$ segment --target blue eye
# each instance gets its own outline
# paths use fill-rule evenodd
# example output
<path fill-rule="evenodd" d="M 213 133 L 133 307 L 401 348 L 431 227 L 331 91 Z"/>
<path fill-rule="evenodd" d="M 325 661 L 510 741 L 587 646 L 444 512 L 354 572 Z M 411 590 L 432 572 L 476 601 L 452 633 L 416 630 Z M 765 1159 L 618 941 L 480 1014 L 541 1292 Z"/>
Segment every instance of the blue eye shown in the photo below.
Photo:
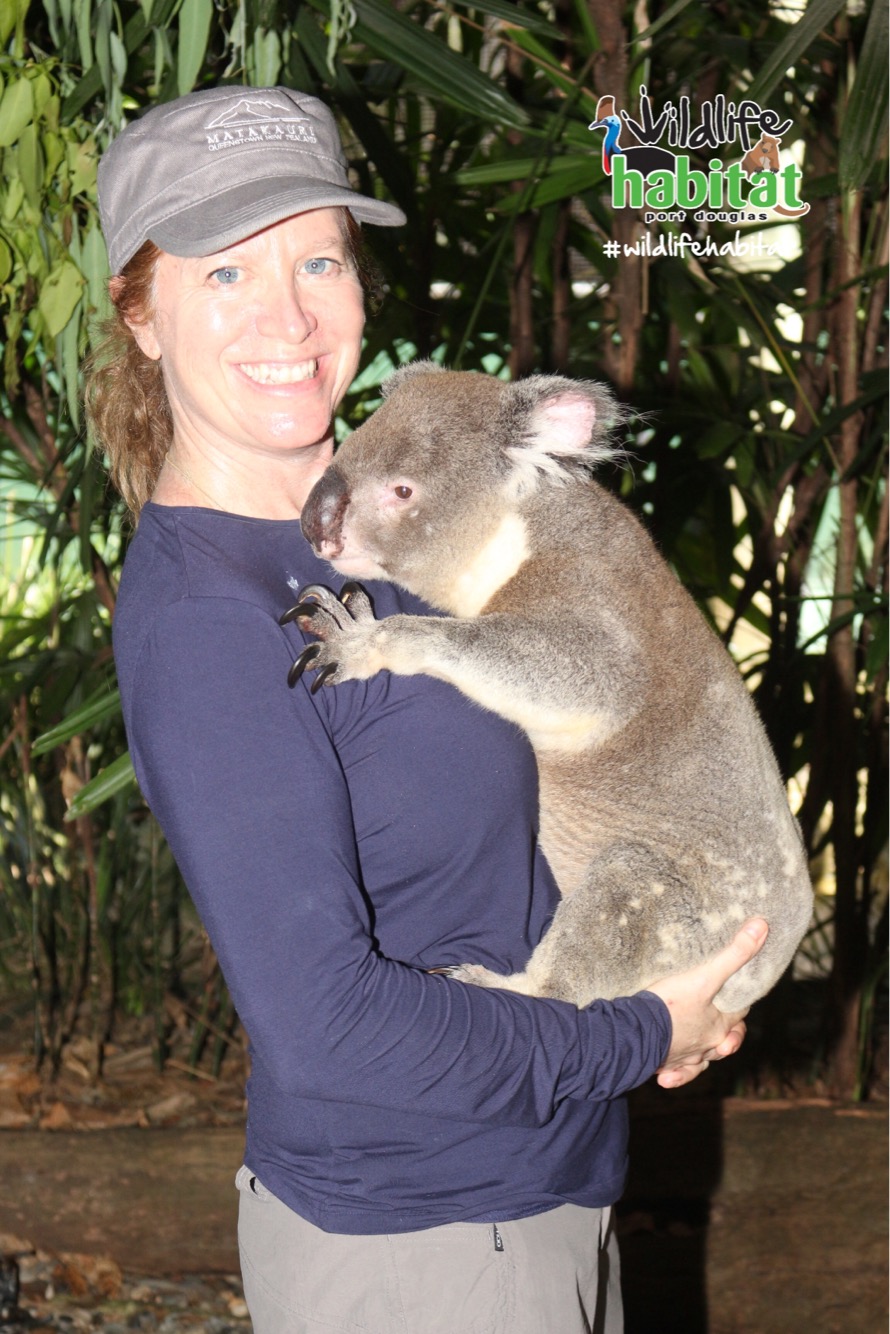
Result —
<path fill-rule="evenodd" d="M 332 271 L 336 265 L 336 261 L 326 258 L 319 257 L 308 260 L 304 265 L 304 270 L 309 274 L 315 276 L 320 276 Z"/>
<path fill-rule="evenodd" d="M 240 276 L 240 270 L 233 267 L 225 266 L 214 271 L 210 276 L 214 278 L 222 285 L 230 285 L 236 282 Z"/>

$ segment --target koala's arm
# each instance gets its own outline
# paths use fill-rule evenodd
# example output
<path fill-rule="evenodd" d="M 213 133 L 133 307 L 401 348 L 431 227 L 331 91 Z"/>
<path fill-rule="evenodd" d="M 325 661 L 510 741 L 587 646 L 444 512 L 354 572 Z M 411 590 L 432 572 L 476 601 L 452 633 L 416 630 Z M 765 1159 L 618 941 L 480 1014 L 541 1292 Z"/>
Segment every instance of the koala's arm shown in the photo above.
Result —
<path fill-rule="evenodd" d="M 316 585 L 302 591 L 300 604 L 288 614 L 322 642 L 309 646 L 295 666 L 294 680 L 307 667 L 318 671 L 318 684 L 367 678 L 384 669 L 400 675 L 426 674 L 447 681 L 476 702 L 522 727 L 538 743 L 566 749 L 607 736 L 625 724 L 636 710 L 640 694 L 635 682 L 638 654 L 627 630 L 607 613 L 592 614 L 582 623 L 563 614 L 558 607 L 533 615 L 500 611 L 469 618 L 398 615 L 375 621 L 368 597 L 353 585 L 345 604 L 326 588 Z"/>

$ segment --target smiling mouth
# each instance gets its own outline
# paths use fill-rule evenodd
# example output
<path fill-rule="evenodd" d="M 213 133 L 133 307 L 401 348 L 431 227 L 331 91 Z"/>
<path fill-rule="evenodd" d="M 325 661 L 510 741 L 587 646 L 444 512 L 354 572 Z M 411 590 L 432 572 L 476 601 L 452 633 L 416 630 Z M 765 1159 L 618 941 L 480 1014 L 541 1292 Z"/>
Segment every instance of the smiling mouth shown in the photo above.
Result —
<path fill-rule="evenodd" d="M 298 363 L 240 363 L 240 368 L 247 377 L 256 383 L 264 385 L 276 385 L 293 384 L 314 378 L 318 372 L 318 361 L 313 359 Z"/>

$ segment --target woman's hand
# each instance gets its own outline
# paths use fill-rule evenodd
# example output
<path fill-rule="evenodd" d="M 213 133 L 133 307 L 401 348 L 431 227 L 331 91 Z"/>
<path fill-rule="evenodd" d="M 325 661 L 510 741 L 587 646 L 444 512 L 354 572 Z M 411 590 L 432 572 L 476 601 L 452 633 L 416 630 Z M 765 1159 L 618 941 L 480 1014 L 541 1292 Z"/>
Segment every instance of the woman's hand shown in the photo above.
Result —
<path fill-rule="evenodd" d="M 727 947 L 705 963 L 684 973 L 655 982 L 645 989 L 660 997 L 669 1009 L 673 1027 L 671 1045 L 666 1061 L 657 1074 L 657 1082 L 664 1088 L 675 1088 L 690 1082 L 707 1068 L 710 1061 L 734 1054 L 740 1047 L 745 1035 L 744 1012 L 724 1015 L 712 1003 L 725 982 L 760 950 L 768 935 L 768 923 L 762 919 L 754 918 L 747 921 Z"/>

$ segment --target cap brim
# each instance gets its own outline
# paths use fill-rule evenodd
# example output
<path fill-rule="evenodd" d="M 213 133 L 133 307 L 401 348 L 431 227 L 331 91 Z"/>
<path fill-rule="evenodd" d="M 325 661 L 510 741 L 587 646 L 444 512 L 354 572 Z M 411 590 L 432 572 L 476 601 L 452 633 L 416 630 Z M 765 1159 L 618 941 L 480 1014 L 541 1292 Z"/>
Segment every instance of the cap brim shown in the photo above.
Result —
<path fill-rule="evenodd" d="M 252 181 L 232 188 L 153 224 L 146 237 L 165 252 L 181 257 L 195 257 L 216 253 L 278 222 L 302 212 L 326 207 L 346 207 L 358 221 L 384 226 L 404 226 L 407 220 L 405 214 L 396 206 L 364 196 L 348 188 L 305 177 L 282 178 L 278 176 L 267 181 Z"/>

